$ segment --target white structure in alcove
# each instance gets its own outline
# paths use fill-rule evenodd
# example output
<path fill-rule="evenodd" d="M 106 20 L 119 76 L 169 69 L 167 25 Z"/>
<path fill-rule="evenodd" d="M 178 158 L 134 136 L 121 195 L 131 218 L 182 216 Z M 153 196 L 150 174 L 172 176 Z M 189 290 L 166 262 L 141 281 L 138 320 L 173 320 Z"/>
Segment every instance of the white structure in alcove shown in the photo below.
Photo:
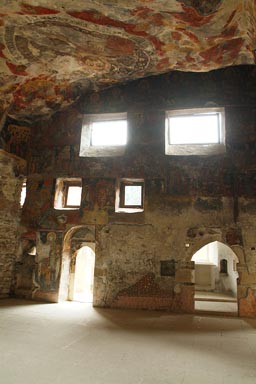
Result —
<path fill-rule="evenodd" d="M 220 292 L 230 294 L 233 296 L 237 296 L 237 282 L 238 274 L 236 266 L 238 262 L 238 259 L 234 252 L 226 245 L 217 241 L 205 245 L 193 255 L 192 259 L 195 263 L 195 289 L 198 291 L 205 291 Z"/>

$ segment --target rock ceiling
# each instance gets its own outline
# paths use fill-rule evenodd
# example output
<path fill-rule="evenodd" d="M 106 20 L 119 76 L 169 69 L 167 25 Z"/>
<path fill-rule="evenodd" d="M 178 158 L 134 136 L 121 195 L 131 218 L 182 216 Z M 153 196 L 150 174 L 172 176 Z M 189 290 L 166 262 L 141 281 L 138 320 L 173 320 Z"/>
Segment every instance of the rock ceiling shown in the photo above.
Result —
<path fill-rule="evenodd" d="M 18 120 L 33 120 L 47 116 L 71 104 L 87 92 L 147 76 L 175 70 L 188 71 L 207 71 L 226 66 L 244 64 L 255 64 L 256 32 L 256 0 L 122 0 L 0 0 L 0 116 L 9 116 Z"/>

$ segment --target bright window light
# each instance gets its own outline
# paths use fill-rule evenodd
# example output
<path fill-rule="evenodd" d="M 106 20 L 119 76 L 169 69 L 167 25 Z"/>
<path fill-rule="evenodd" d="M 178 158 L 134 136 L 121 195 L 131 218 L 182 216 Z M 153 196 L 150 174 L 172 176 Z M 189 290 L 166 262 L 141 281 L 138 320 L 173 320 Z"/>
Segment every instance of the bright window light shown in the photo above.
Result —
<path fill-rule="evenodd" d="M 26 182 L 23 182 L 21 193 L 20 200 L 20 206 L 23 207 L 26 197 Z"/>
<path fill-rule="evenodd" d="M 79 186 L 70 186 L 68 187 L 67 200 L 66 205 L 69 206 L 80 206 L 81 200 L 81 187 Z"/>
<path fill-rule="evenodd" d="M 169 116 L 169 144 L 214 144 L 220 142 L 220 115 L 217 113 L 211 113 L 207 114 L 201 114 L 174 116 Z"/>
<path fill-rule="evenodd" d="M 119 179 L 117 183 L 116 191 L 115 212 L 132 213 L 144 212 L 144 179 L 135 179 L 125 178 L 123 179 Z"/>
<path fill-rule="evenodd" d="M 179 155 L 183 156 L 196 155 L 218 155 L 226 152 L 225 139 L 225 108 L 215 107 L 213 108 L 199 108 L 174 110 L 166 111 L 165 142 L 165 155 Z"/>
<path fill-rule="evenodd" d="M 121 156 L 125 153 L 128 140 L 128 134 L 129 126 L 126 112 L 120 112 L 116 113 L 90 114 L 84 115 L 82 126 L 80 148 L 79 155 L 82 157 L 110 157 Z"/>
<path fill-rule="evenodd" d="M 124 205 L 127 206 L 141 206 L 142 204 L 142 186 L 138 185 L 134 185 L 128 186 L 126 184 L 125 188 L 124 197 Z"/>
<path fill-rule="evenodd" d="M 82 178 L 57 178 L 56 183 L 55 189 L 54 206 L 55 209 L 63 209 L 68 210 L 79 209 L 81 203 L 82 185 Z"/>
<path fill-rule="evenodd" d="M 91 142 L 92 146 L 121 146 L 126 145 L 127 141 L 127 120 L 115 120 L 113 121 L 96 121 L 91 124 Z"/>

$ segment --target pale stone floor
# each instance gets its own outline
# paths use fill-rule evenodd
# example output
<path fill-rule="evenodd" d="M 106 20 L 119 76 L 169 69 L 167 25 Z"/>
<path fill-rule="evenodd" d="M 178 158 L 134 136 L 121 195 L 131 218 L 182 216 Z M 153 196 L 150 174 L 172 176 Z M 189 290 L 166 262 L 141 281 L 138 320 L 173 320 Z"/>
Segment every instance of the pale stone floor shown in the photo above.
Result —
<path fill-rule="evenodd" d="M 10 299 L 0 301 L 0 384 L 7 384 L 124 384 L 235 384 L 256 384 L 256 319 L 227 318 L 218 316 L 181 315 L 155 311 L 131 311 L 103 309 L 93 309 L 89 304 L 73 302 L 57 304 L 46 304 Z"/>
<path fill-rule="evenodd" d="M 206 313 L 210 314 L 211 313 L 225 314 L 229 316 L 237 316 L 238 312 L 238 308 L 237 299 L 230 295 L 222 293 L 210 292 L 199 291 L 195 291 L 195 309 L 197 314 L 201 314 Z M 256 380 L 255 383 L 256 384 Z"/>

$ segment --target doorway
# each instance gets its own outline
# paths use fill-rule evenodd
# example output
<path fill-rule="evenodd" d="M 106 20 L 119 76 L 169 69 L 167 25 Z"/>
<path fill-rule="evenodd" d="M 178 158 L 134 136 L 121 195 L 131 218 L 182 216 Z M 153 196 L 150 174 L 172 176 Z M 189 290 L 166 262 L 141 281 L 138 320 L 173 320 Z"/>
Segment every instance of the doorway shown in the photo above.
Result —
<path fill-rule="evenodd" d="M 237 268 L 238 258 L 231 248 L 224 244 L 218 241 L 214 241 L 204 246 L 193 255 L 192 259 L 195 263 L 195 310 L 197 311 L 218 312 L 233 315 L 237 315 L 238 306 L 237 305 L 237 281 L 238 275 Z"/>
<path fill-rule="evenodd" d="M 80 248 L 77 252 L 75 264 L 74 282 L 73 289 L 73 301 L 77 301 L 81 302 L 92 303 L 93 301 L 93 287 L 94 277 L 95 255 L 95 244 L 91 244 L 91 246 L 84 246 Z"/>
<path fill-rule="evenodd" d="M 95 251 L 95 227 L 91 226 L 75 226 L 68 230 L 64 237 L 61 264 L 61 268 L 59 288 L 59 294 L 58 301 L 73 300 L 85 302 L 93 302 L 93 297 L 94 271 L 95 260 L 96 256 Z"/>

